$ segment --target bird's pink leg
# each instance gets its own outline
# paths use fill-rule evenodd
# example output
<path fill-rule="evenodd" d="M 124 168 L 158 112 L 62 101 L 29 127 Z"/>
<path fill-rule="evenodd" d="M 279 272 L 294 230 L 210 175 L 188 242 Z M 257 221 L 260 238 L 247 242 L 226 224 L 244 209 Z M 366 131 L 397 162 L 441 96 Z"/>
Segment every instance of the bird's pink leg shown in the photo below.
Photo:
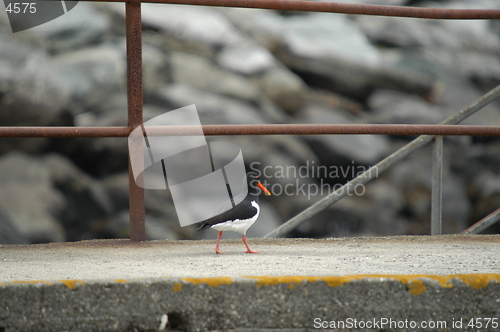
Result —
<path fill-rule="evenodd" d="M 216 254 L 226 254 L 228 253 L 224 253 L 219 250 L 220 242 L 223 232 L 224 231 L 220 231 L 218 234 L 217 242 L 216 245 L 215 250 Z"/>
<path fill-rule="evenodd" d="M 242 235 L 242 240 L 244 243 L 247 249 L 248 250 L 244 252 L 246 253 L 259 253 L 259 252 L 251 250 L 247 242 L 246 237 L 245 235 Z"/>

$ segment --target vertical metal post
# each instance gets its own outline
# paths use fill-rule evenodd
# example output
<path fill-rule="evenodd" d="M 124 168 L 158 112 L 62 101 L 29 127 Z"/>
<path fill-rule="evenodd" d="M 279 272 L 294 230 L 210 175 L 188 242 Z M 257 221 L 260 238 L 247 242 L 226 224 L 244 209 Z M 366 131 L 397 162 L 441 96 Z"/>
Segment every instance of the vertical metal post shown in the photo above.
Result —
<path fill-rule="evenodd" d="M 126 26 L 127 60 L 127 85 L 128 107 L 128 126 L 133 129 L 142 124 L 143 120 L 143 97 L 142 74 L 142 32 L 141 9 L 141 0 L 132 0 L 125 3 L 126 9 Z M 129 160 L 129 194 L 130 216 L 130 241 L 145 241 L 145 212 L 144 189 L 136 185 Z M 142 145 L 131 147 L 131 153 L 136 153 L 142 156 Z"/>
<path fill-rule="evenodd" d="M 432 156 L 432 177 L 431 220 L 431 235 L 442 235 L 442 186 L 443 142 L 443 136 L 436 136 L 433 143 Z"/>

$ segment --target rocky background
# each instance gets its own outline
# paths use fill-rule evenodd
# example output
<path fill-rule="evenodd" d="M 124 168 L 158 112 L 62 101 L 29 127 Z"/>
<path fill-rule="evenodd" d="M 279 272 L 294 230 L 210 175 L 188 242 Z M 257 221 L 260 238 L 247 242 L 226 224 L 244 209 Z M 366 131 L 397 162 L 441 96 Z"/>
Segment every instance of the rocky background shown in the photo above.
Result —
<path fill-rule="evenodd" d="M 144 113 L 146 120 L 170 110 L 195 103 L 203 124 L 319 123 L 388 123 L 435 124 L 457 111 L 500 83 L 500 25 L 498 21 L 447 21 L 240 9 L 143 4 Z M 0 126 L 124 126 L 127 120 L 124 3 L 102 4 L 80 2 L 71 12 L 45 25 L 12 35 L 5 11 L 0 7 Z M 0 243 L 33 243 L 128 237 L 128 203 L 127 140 L 123 138 L 71 139 L 2 139 L 0 143 Z M 249 236 L 262 236 L 323 197 L 314 193 L 314 188 L 330 188 L 351 178 L 352 172 L 374 164 L 410 141 L 412 137 L 359 136 L 241 136 L 208 138 L 236 142 L 241 148 L 248 167 L 267 169 L 265 181 L 275 195 L 263 198 L 261 219 L 249 230 Z M 363 195 L 350 195 L 300 227 L 289 236 L 312 237 L 430 234 L 431 150 L 429 146 L 418 151 L 363 188 Z M 500 206 L 500 139 L 468 137 L 446 137 L 445 144 L 443 227 L 445 233 L 458 233 Z M 214 231 L 196 232 L 196 226 L 180 228 L 169 191 L 146 190 L 147 239 L 190 239 L 216 236 Z M 500 8 L 500 2 L 495 0 L 456 1 L 350 0 L 359 3 L 459 8 Z M 500 125 L 500 102 L 496 102 L 467 120 L 467 124 Z M 311 174 L 317 165 L 345 171 L 337 176 Z M 302 176 L 275 172 L 302 168 Z M 287 184 L 292 195 L 278 193 Z M 498 233 L 498 224 L 487 231 Z"/>

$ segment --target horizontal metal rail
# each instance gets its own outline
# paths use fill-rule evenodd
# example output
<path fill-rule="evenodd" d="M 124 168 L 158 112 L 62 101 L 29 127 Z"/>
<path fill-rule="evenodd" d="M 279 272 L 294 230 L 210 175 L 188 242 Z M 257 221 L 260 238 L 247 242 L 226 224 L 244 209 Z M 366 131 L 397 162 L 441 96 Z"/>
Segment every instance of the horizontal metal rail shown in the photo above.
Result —
<path fill-rule="evenodd" d="M 435 135 L 447 136 L 454 135 L 481 136 L 500 136 L 500 126 L 454 125 L 420 125 L 398 124 L 254 124 L 250 125 L 202 125 L 204 135 L 210 136 L 219 135 L 389 135 L 402 136 Z M 125 127 L 0 127 L 0 137 L 109 137 L 127 137 L 133 128 Z M 146 128 L 148 135 L 156 136 L 165 135 L 177 136 L 198 135 L 198 126 L 155 126 Z"/>
<path fill-rule="evenodd" d="M 500 19 L 500 9 L 455 9 L 433 8 L 393 6 L 342 3 L 330 2 L 289 0 L 144 0 L 136 2 L 149 3 L 178 4 L 208 6 L 249 8 L 279 10 L 339 13 L 361 15 L 389 16 L 419 18 L 430 19 L 494 19 Z M 81 1 L 104 2 L 124 2 L 124 0 L 81 0 Z"/>

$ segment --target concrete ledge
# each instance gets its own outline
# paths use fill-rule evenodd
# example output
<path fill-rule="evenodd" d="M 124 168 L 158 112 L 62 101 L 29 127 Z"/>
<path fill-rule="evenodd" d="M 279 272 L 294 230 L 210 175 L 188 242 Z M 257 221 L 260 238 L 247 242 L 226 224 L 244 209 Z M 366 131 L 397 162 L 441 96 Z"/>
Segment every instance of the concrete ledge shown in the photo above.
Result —
<path fill-rule="evenodd" d="M 444 276 L 366 275 L 315 277 L 290 276 L 274 277 L 167 278 L 163 279 L 88 281 L 74 280 L 18 282 L 3 283 L 0 287 L 0 331 L 10 332 L 17 331 L 156 331 L 160 326 L 162 315 L 167 314 L 170 320 L 170 328 L 174 330 L 191 331 L 272 329 L 296 331 L 308 331 L 320 327 L 345 327 L 337 330 L 358 330 L 368 327 L 374 331 L 413 330 L 410 324 L 441 324 L 439 328 L 429 329 L 436 331 L 454 330 L 451 325 L 461 321 L 465 330 L 482 330 L 467 325 L 471 319 L 498 317 L 500 304 L 500 274 L 473 274 Z"/>
<path fill-rule="evenodd" d="M 79 242 L 24 246 L 0 246 L 0 332 L 33 331 L 157 331 L 165 314 L 170 320 L 169 330 L 180 331 L 312 331 L 318 328 L 335 331 L 500 331 L 500 235 L 458 236 L 442 236 L 324 239 L 281 239 L 273 240 L 251 239 L 252 248 L 261 251 L 260 255 L 242 253 L 244 247 L 241 241 L 225 240 L 221 247 L 229 255 L 214 255 L 214 241 L 166 241 L 134 243 L 124 240 Z"/>

